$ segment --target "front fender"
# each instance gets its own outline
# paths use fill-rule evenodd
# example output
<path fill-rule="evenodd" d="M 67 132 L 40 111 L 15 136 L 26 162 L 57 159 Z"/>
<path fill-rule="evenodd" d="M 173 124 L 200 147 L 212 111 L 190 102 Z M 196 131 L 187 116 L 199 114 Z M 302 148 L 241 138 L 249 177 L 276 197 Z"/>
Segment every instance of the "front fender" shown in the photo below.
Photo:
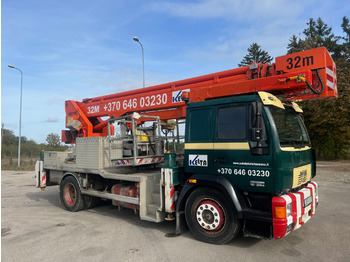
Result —
<path fill-rule="evenodd" d="M 176 208 L 176 212 L 180 214 L 180 213 L 184 212 L 185 208 L 186 201 L 189 195 L 197 188 L 203 186 L 215 188 L 221 191 L 227 198 L 231 200 L 235 207 L 237 214 L 238 218 L 242 218 L 242 209 L 243 211 L 242 205 L 243 201 L 240 201 L 241 195 L 225 177 L 220 176 L 216 176 L 204 174 L 196 174 L 192 176 L 191 175 L 190 179 L 195 179 L 197 183 L 189 183 L 189 180 L 187 180 L 180 194 L 178 199 Z"/>

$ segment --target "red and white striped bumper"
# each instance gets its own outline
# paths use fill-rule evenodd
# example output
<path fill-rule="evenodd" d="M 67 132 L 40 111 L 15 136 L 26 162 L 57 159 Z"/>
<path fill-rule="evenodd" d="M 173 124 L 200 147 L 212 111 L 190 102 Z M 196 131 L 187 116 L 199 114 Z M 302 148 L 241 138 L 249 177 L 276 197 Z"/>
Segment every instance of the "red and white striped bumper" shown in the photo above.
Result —
<path fill-rule="evenodd" d="M 310 182 L 307 187 L 303 188 L 297 192 L 283 195 L 284 196 L 275 197 L 272 199 L 273 215 L 273 224 L 274 238 L 279 239 L 285 236 L 294 230 L 300 228 L 304 224 L 314 215 L 316 207 L 318 203 L 318 186 L 316 182 Z M 285 214 L 282 212 L 285 208 Z"/>

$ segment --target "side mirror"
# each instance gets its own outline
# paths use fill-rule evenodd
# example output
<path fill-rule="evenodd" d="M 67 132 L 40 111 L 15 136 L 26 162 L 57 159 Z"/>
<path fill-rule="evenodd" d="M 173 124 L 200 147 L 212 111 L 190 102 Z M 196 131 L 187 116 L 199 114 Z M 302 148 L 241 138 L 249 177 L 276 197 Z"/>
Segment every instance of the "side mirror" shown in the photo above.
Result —
<path fill-rule="evenodd" d="M 252 103 L 251 108 L 251 119 L 250 136 L 250 140 L 258 142 L 262 141 L 263 137 L 263 130 L 262 125 L 263 127 L 262 110 L 262 103 L 256 101 Z"/>
<path fill-rule="evenodd" d="M 249 143 L 250 143 L 251 152 L 255 155 L 265 155 L 269 153 L 269 147 L 267 139 L 267 135 L 265 125 L 263 120 L 262 111 L 262 103 L 257 101 L 256 101 L 251 104 L 251 118 L 250 135 L 250 139 Z"/>

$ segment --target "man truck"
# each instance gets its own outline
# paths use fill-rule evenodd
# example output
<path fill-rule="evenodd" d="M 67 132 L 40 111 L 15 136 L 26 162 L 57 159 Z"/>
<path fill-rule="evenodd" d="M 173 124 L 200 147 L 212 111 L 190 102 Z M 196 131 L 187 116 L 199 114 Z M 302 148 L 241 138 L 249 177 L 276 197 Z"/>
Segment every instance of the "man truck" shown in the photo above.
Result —
<path fill-rule="evenodd" d="M 36 185 L 43 189 L 48 186 L 59 185 L 60 201 L 67 210 L 74 212 L 92 207 L 101 199 L 106 199 L 119 208 L 131 208 L 143 220 L 157 222 L 176 219 L 176 234 L 180 234 L 185 223 L 198 240 L 210 243 L 221 244 L 229 242 L 241 231 L 247 236 L 269 239 L 279 239 L 304 225 L 314 215 L 319 200 L 317 183 L 312 180 L 316 174 L 315 154 L 302 117 L 302 109 L 294 102 L 298 100 L 337 98 L 336 66 L 327 50 L 322 47 L 310 50 L 278 57 L 273 65 L 257 63 L 248 66 L 159 85 L 78 101 L 69 100 L 65 102 L 66 118 L 66 130 L 62 130 L 62 141 L 71 145 L 67 152 L 44 151 L 36 166 Z"/>

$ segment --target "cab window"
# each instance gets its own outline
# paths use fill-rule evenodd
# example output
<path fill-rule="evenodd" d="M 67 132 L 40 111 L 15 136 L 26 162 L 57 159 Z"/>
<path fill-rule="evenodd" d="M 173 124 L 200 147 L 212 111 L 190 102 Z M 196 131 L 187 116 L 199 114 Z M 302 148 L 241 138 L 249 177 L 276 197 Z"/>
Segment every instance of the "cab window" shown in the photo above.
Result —
<path fill-rule="evenodd" d="M 223 107 L 218 109 L 217 114 L 217 139 L 222 140 L 243 140 L 247 138 L 247 106 L 233 106 L 231 107 Z"/>

